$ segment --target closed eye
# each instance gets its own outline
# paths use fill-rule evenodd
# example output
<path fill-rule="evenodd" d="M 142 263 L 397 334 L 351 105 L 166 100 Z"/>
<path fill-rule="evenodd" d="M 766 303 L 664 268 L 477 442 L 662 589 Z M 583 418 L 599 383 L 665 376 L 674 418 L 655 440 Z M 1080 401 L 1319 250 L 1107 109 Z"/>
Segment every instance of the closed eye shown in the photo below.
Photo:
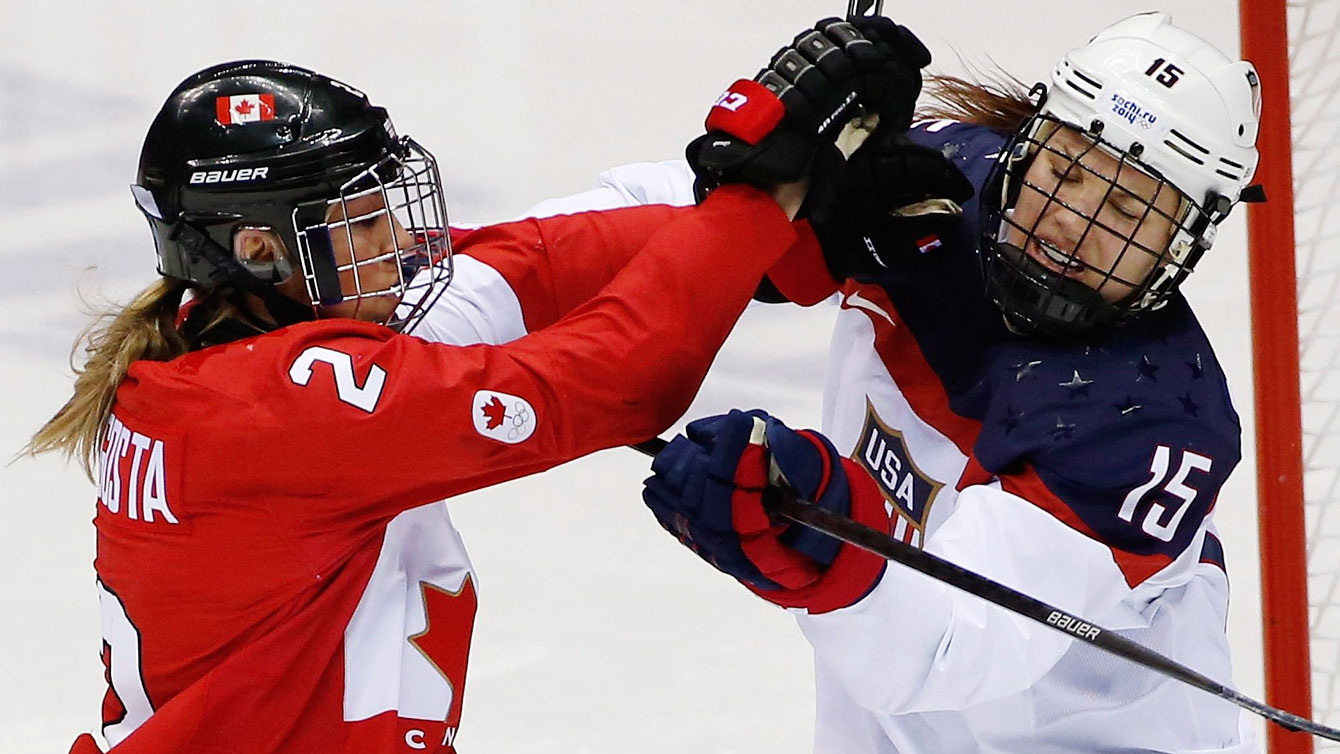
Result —
<path fill-rule="evenodd" d="M 1051 170 L 1053 177 L 1059 181 L 1065 183 L 1069 183 L 1078 182 L 1080 179 L 1075 170 L 1060 170 L 1054 167 Z"/>
<path fill-rule="evenodd" d="M 373 211 L 346 219 L 333 221 L 327 224 L 329 228 L 334 229 L 346 226 L 356 231 L 361 231 L 374 226 L 375 223 L 385 217 L 387 213 L 385 209 L 380 208 Z"/>
<path fill-rule="evenodd" d="M 1112 204 L 1114 205 L 1110 205 L 1120 217 L 1130 220 L 1136 220 L 1139 216 L 1137 213 L 1132 211 L 1128 208 L 1121 205 Z"/>

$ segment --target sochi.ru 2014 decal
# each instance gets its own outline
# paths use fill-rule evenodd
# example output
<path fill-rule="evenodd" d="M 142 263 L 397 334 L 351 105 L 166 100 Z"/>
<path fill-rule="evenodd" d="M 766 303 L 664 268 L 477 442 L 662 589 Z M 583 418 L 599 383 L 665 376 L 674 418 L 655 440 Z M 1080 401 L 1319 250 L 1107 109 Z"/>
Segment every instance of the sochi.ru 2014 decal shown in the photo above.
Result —
<path fill-rule="evenodd" d="M 221 96 L 216 98 L 216 120 L 223 125 L 235 125 L 274 120 L 276 118 L 274 96 L 270 94 L 242 94 L 244 95 Z"/>
<path fill-rule="evenodd" d="M 534 409 L 528 401 L 517 396 L 489 390 L 480 390 L 475 393 L 472 403 L 472 417 L 476 431 L 483 436 L 508 444 L 518 444 L 529 438 L 535 430 L 537 419 Z"/>
<path fill-rule="evenodd" d="M 1158 116 L 1133 99 L 1114 92 L 1111 96 L 1111 109 L 1114 114 L 1143 129 L 1147 130 L 1153 127 L 1158 120 Z"/>

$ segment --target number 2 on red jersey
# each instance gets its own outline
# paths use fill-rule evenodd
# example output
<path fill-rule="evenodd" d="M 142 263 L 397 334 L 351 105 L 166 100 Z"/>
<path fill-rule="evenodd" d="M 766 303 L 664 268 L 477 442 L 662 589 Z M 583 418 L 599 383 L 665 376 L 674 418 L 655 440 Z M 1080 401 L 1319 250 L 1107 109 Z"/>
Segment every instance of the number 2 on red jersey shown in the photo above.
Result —
<path fill-rule="evenodd" d="M 102 654 L 108 687 L 103 704 L 103 731 L 109 743 L 114 746 L 145 722 L 152 715 L 154 710 L 147 693 L 141 673 L 141 645 L 139 632 L 129 618 L 119 597 L 98 580 L 103 646 Z"/>
<path fill-rule="evenodd" d="M 313 346 L 306 349 L 296 358 L 289 371 L 291 382 L 306 387 L 312 379 L 314 365 L 319 362 L 331 366 L 337 397 L 343 402 L 370 413 L 376 408 L 385 384 L 387 374 L 381 367 L 373 364 L 363 385 L 358 385 L 354 371 L 353 358 L 347 353 L 319 346 Z"/>

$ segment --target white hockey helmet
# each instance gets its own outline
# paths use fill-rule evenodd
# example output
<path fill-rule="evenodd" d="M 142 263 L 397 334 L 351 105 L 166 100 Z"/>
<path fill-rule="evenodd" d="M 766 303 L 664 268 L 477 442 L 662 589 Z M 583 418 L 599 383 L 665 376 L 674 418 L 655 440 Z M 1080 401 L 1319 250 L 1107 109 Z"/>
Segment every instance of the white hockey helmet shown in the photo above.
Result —
<path fill-rule="evenodd" d="M 1042 99 L 1038 114 L 1021 128 L 1008 148 L 1002 150 L 984 202 L 983 258 L 991 294 L 1014 329 L 1071 337 L 1163 305 L 1214 241 L 1217 227 L 1251 182 L 1258 160 L 1256 141 L 1261 104 L 1260 81 L 1250 62 L 1232 60 L 1202 38 L 1173 25 L 1168 13 L 1150 12 L 1127 17 L 1103 30 L 1082 47 L 1066 52 L 1051 74 L 1051 87 L 1034 87 Z M 1127 252 L 1150 254 L 1158 259 L 1144 280 L 1120 280 L 1132 293 L 1121 301 L 1107 302 L 1091 288 L 1032 261 L 1023 250 L 1035 230 L 1013 220 L 1013 207 L 1024 189 L 1047 194 L 1047 202 L 1058 202 L 1057 193 L 1027 182 L 1024 175 L 1039 150 L 1055 149 L 1047 144 L 1059 125 L 1075 129 L 1120 163 L 1143 172 L 1181 195 L 1180 210 L 1171 219 L 1174 230 L 1166 248 L 1150 249 L 1128 240 Z M 1004 243 L 1012 233 L 1025 242 Z M 1099 220 L 1088 217 L 1091 227 L 1103 226 Z"/>
<path fill-rule="evenodd" d="M 1140 161 L 1200 203 L 1210 192 L 1235 202 L 1252 179 L 1258 160 L 1256 141 L 1261 107 L 1259 78 L 1250 61 L 1232 60 L 1204 39 L 1173 25 L 1169 15 L 1158 11 L 1133 15 L 1104 29 L 1086 44 L 1065 54 L 1051 74 L 1052 85 L 1042 111 L 1081 128 L 1100 120 L 1103 139 L 1124 152 L 1141 144 Z"/>

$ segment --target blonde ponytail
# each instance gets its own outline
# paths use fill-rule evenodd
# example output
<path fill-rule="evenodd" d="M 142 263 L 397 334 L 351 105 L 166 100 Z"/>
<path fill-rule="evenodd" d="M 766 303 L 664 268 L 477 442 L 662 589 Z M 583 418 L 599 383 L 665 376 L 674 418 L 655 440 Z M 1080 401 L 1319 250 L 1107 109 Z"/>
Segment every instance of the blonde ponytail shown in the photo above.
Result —
<path fill-rule="evenodd" d="M 34 454 L 59 451 L 69 458 L 77 458 L 91 480 L 103 426 L 112 408 L 116 390 L 124 378 L 130 363 L 139 360 L 167 361 L 188 352 L 188 342 L 177 329 L 175 321 L 182 297 L 189 284 L 178 280 L 162 278 L 142 291 L 125 307 L 102 314 L 82 332 L 73 349 L 71 360 L 76 376 L 74 395 L 32 438 L 24 451 Z M 81 345 L 87 357 L 82 367 L 73 364 Z"/>

